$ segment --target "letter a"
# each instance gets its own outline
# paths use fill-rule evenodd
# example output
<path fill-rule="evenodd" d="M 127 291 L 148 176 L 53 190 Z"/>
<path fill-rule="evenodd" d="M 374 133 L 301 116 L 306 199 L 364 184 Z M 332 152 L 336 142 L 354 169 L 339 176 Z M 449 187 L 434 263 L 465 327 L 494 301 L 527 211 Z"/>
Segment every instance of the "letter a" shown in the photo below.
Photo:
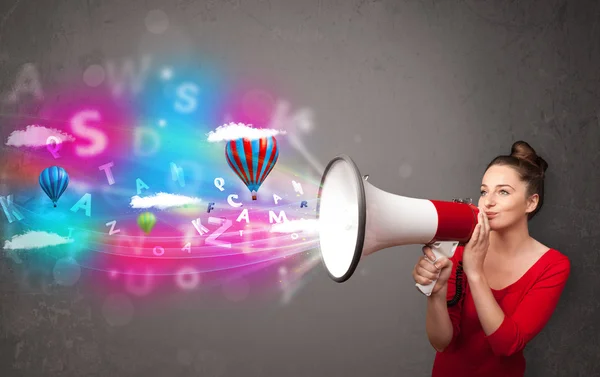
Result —
<path fill-rule="evenodd" d="M 250 223 L 248 209 L 244 209 L 235 221 L 239 222 L 243 219 L 246 220 L 247 223 Z"/>
<path fill-rule="evenodd" d="M 38 101 L 43 99 L 43 94 L 38 72 L 35 66 L 30 63 L 25 63 L 18 75 L 12 92 L 8 95 L 7 100 L 10 103 L 14 103 L 18 101 L 21 94 L 24 93 L 32 93 Z"/>
<path fill-rule="evenodd" d="M 91 201 L 92 199 L 90 194 L 86 193 L 70 210 L 74 212 L 76 212 L 81 208 L 85 209 L 86 213 L 86 216 L 90 217 L 91 213 Z"/>
<path fill-rule="evenodd" d="M 141 193 L 141 189 L 149 189 L 149 185 L 148 187 L 142 180 L 138 178 L 137 180 L 136 178 L 137 194 L 140 195 Z"/>

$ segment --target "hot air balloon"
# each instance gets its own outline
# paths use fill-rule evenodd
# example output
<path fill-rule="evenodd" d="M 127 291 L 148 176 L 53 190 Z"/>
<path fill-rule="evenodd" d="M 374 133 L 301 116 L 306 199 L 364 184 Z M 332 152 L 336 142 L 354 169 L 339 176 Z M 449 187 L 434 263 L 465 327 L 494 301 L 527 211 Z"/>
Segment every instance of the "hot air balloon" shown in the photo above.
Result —
<path fill-rule="evenodd" d="M 272 169 L 277 161 L 279 153 L 276 139 L 272 136 L 257 139 L 239 138 L 228 142 L 226 146 L 226 158 L 229 165 L 251 192 L 253 201 L 257 199 L 257 191 Z"/>
<path fill-rule="evenodd" d="M 56 166 L 52 166 L 43 170 L 39 177 L 39 183 L 41 187 L 46 194 L 52 201 L 55 207 L 57 207 L 56 203 L 66 189 L 69 183 L 69 177 L 67 173 L 63 168 Z"/>
<path fill-rule="evenodd" d="M 149 212 L 144 212 L 138 216 L 137 222 L 140 228 L 147 234 L 149 234 L 154 226 L 156 222 L 156 218 L 153 213 Z"/>

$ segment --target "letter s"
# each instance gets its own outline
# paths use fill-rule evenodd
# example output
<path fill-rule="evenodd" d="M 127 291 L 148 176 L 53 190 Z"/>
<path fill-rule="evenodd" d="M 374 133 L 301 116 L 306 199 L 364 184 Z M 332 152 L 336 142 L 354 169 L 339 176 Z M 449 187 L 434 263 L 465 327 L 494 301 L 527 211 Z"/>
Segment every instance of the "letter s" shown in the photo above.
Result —
<path fill-rule="evenodd" d="M 184 83 L 177 88 L 177 96 L 181 101 L 177 100 L 175 104 L 175 108 L 178 112 L 185 113 L 189 113 L 195 110 L 197 106 L 197 102 L 196 97 L 199 93 L 199 87 L 192 83 Z"/>
<path fill-rule="evenodd" d="M 76 146 L 76 153 L 82 157 L 88 157 L 97 155 L 104 151 L 108 143 L 108 139 L 105 133 L 95 128 L 90 127 L 86 124 L 90 121 L 100 122 L 100 115 L 98 111 L 94 110 L 87 110 L 79 112 L 72 117 L 71 122 L 73 133 L 79 136 L 90 140 L 92 145 L 82 146 L 80 145 Z"/>

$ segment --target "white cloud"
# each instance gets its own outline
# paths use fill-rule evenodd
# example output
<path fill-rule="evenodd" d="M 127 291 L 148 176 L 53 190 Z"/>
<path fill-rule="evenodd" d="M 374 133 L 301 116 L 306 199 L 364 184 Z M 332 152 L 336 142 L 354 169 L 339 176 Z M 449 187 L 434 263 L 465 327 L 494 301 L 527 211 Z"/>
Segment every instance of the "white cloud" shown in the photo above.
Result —
<path fill-rule="evenodd" d="M 47 145 L 48 137 L 53 136 L 61 140 L 61 142 L 74 141 L 76 140 L 72 135 L 65 133 L 61 130 L 48 128 L 42 126 L 30 125 L 24 130 L 13 131 L 8 137 L 6 144 L 8 146 L 12 146 L 19 147 L 23 146 L 28 147 L 42 147 Z"/>
<path fill-rule="evenodd" d="M 199 198 L 189 197 L 185 196 L 165 193 L 161 192 L 153 196 L 144 197 L 134 196 L 131 199 L 130 206 L 133 208 L 148 208 L 155 207 L 159 209 L 164 209 L 172 207 L 178 207 L 193 204 L 199 204 L 202 200 Z"/>
<path fill-rule="evenodd" d="M 318 220 L 314 219 L 305 220 L 301 219 L 302 220 L 293 220 L 281 223 L 276 223 L 271 226 L 270 232 L 285 233 L 297 233 L 301 232 L 305 234 L 318 234 Z"/>
<path fill-rule="evenodd" d="M 66 238 L 54 233 L 50 233 L 43 231 L 30 231 L 21 235 L 13 236 L 12 240 L 5 240 L 4 250 L 27 249 L 41 248 L 59 245 L 73 242 L 71 238 Z"/>
<path fill-rule="evenodd" d="M 248 125 L 241 123 L 230 123 L 217 127 L 217 129 L 208 133 L 208 142 L 216 142 L 233 140 L 241 138 L 246 138 L 251 140 L 265 137 L 274 136 L 281 134 L 285 134 L 286 132 L 282 130 L 269 129 L 253 128 L 252 125 Z"/>

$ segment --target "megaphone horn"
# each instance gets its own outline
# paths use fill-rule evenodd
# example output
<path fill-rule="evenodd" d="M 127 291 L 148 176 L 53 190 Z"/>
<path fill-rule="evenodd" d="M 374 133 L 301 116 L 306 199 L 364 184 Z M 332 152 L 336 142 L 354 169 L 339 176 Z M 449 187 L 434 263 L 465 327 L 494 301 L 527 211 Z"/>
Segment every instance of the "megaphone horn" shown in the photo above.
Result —
<path fill-rule="evenodd" d="M 348 156 L 343 154 L 337 156 L 328 163 L 322 177 L 318 192 L 317 205 L 317 217 L 319 225 L 319 245 L 322 262 L 330 277 L 335 281 L 340 283 L 350 279 L 361 259 L 377 251 L 395 246 L 417 244 L 430 245 L 437 258 L 444 256 L 451 258 L 459 244 L 468 242 L 477 223 L 478 208 L 469 202 L 462 200 L 444 201 L 413 198 L 388 193 L 368 183 L 368 175 L 362 176 L 353 160 Z M 436 281 L 426 285 L 415 284 L 424 295 L 430 295 Z"/>

